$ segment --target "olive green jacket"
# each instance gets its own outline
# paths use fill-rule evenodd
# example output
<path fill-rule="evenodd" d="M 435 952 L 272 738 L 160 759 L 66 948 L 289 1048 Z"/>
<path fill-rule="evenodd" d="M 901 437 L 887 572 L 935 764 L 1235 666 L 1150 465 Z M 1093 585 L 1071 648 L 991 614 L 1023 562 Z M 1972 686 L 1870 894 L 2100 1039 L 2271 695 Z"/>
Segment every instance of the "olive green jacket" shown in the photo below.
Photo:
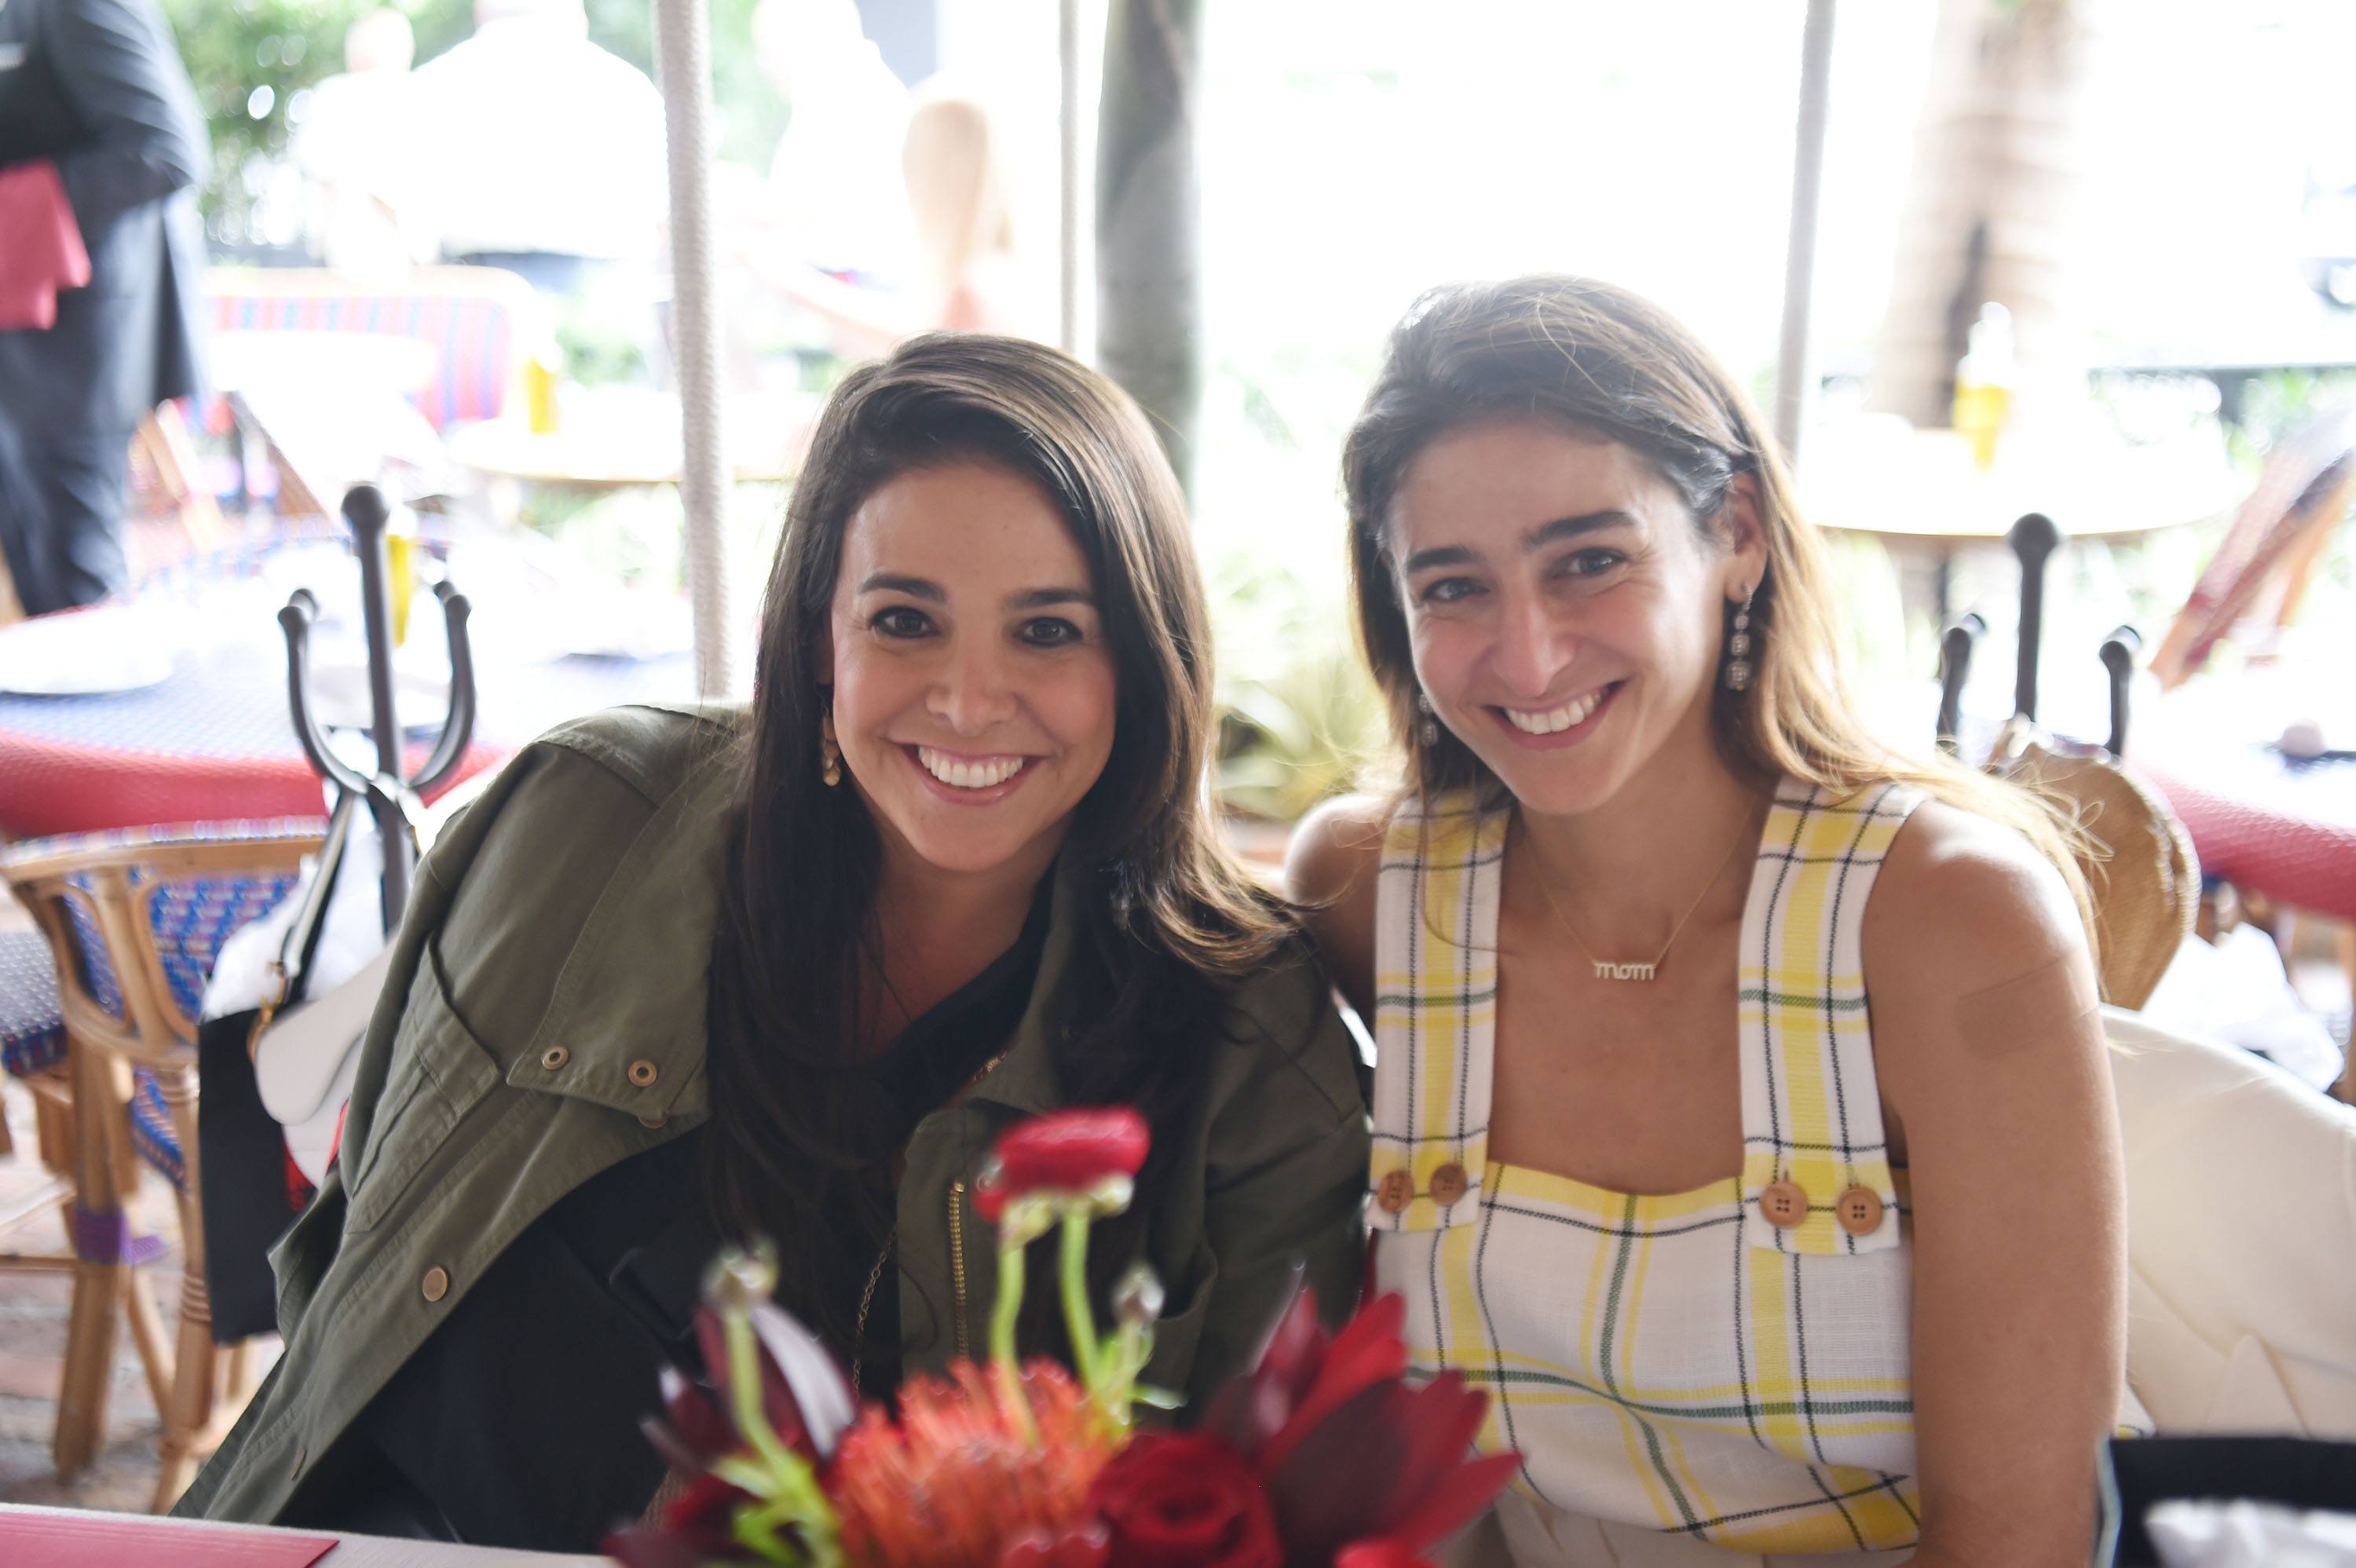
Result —
<path fill-rule="evenodd" d="M 519 753 L 423 859 L 382 996 L 368 1029 L 336 1169 L 273 1254 L 284 1355 L 177 1512 L 264 1523 L 282 1513 L 304 1476 L 522 1230 L 587 1179 L 694 1125 L 706 1115 L 705 991 L 723 878 L 723 820 L 739 714 L 633 707 L 562 727 Z M 1252 1356 L 1298 1258 L 1325 1305 L 1345 1308 L 1357 1288 L 1368 1138 L 1351 1043 L 1313 965 L 1304 955 L 1256 976 L 1239 991 L 1226 1039 L 1205 1041 L 1211 1084 L 1148 1234 L 1148 1254 L 1170 1290 L 1148 1381 L 1199 1396 Z M 995 1282 L 994 1250 L 965 1189 L 998 1132 L 1059 1102 L 1051 1046 L 1062 1028 L 1080 904 L 1060 877 L 1033 993 L 1003 1061 L 960 1102 L 925 1117 L 908 1144 L 897 1205 L 904 1360 L 910 1369 L 937 1369 L 962 1349 L 981 1350 Z"/>

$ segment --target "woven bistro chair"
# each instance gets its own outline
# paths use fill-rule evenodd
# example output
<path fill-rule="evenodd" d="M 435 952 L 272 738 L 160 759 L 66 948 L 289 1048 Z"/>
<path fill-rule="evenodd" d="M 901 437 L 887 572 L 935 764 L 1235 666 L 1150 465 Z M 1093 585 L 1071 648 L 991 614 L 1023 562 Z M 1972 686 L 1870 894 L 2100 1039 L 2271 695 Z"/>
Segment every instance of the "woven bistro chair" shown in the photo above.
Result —
<path fill-rule="evenodd" d="M 195 1026 L 205 985 L 225 937 L 276 905 L 293 888 L 303 858 L 318 848 L 324 824 L 300 820 L 109 833 L 21 843 L 0 852 L 0 871 L 46 934 L 54 964 L 66 1052 L 27 1081 L 37 1093 L 70 1106 L 73 1294 L 53 1454 L 61 1475 L 81 1469 L 102 1445 L 118 1313 L 127 1317 L 155 1391 L 162 1430 L 156 1509 L 170 1506 L 250 1392 L 245 1346 L 217 1347 L 211 1334 L 198 1171 Z M 160 1173 L 175 1189 L 182 1244 L 177 1343 L 166 1349 L 145 1271 L 166 1250 L 160 1239 L 135 1234 L 123 1210 L 142 1163 Z"/>
<path fill-rule="evenodd" d="M 2202 874 L 2190 837 L 2160 790 L 2125 763 L 2131 673 L 2141 639 L 2130 626 L 2115 629 L 2098 652 L 2110 677 L 2111 730 L 2100 746 L 2049 735 L 2035 721 L 2037 661 L 2040 638 L 2043 563 L 2060 540 L 2050 521 L 2032 515 L 2015 528 L 2012 542 L 2023 566 L 2020 644 L 2016 675 L 2016 712 L 1997 732 L 1982 767 L 2067 805 L 2084 838 L 2077 857 L 2093 901 L 2104 1000 L 2130 1011 L 2142 1009 L 2198 921 Z M 1938 742 L 1952 754 L 1961 750 L 1962 690 L 1984 621 L 1967 614 L 1944 634 Z"/>

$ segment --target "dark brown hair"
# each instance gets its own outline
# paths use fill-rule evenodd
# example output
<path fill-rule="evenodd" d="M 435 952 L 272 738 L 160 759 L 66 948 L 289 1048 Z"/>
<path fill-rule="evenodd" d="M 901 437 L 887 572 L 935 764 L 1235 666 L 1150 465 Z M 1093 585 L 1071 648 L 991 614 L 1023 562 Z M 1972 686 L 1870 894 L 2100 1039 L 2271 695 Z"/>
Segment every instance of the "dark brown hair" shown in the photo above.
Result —
<path fill-rule="evenodd" d="M 1062 860 L 1083 868 L 1090 907 L 1072 917 L 1080 933 L 1072 1025 L 1057 1046 L 1057 1074 L 1067 1103 L 1133 1103 L 1161 1135 L 1193 1105 L 1229 988 L 1284 942 L 1290 928 L 1216 842 L 1201 786 L 1215 729 L 1208 621 L 1179 487 L 1141 412 L 1119 389 L 1067 356 L 1027 341 L 976 335 L 919 336 L 844 379 L 823 412 L 794 496 L 766 592 L 750 734 L 730 827 L 726 889 L 712 976 L 712 1122 L 705 1166 L 723 1225 L 773 1236 L 785 1262 L 779 1299 L 839 1344 L 846 1344 L 859 1288 L 890 1223 L 873 1173 L 892 1159 L 863 1105 L 859 975 L 873 971 L 882 939 L 872 903 L 879 837 L 855 790 L 822 784 L 819 735 L 828 699 L 819 677 L 845 532 L 862 502 L 896 475 L 959 462 L 988 463 L 1036 484 L 1059 510 L 1088 566 L 1117 673 L 1116 741 L 1107 766 L 1078 807 Z M 1092 1253 L 1108 1278 L 1130 1255 L 1118 1230 Z M 1141 1172 L 1131 1231 L 1151 1210 L 1160 1159 Z"/>

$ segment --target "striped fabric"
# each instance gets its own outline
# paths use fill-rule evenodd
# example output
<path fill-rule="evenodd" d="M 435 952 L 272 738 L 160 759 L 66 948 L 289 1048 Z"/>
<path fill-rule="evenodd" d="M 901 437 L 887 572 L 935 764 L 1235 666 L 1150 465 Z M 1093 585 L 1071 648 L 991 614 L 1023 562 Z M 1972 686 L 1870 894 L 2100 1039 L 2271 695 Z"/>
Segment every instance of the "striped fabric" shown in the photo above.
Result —
<path fill-rule="evenodd" d="M 497 418 L 505 407 L 520 364 L 519 307 L 532 304 L 529 286 L 502 273 L 483 277 L 437 270 L 416 285 L 376 293 L 355 293 L 348 283 L 313 273 L 316 283 L 305 288 L 265 275 L 256 280 L 233 270 L 217 270 L 211 278 L 213 328 L 219 332 L 348 332 L 395 336 L 426 342 L 436 350 L 435 380 L 412 399 L 436 430 L 457 421 Z"/>
<path fill-rule="evenodd" d="M 1858 954 L 1862 918 L 1881 857 L 1920 796 L 1883 784 L 1845 799 L 1786 784 L 1769 812 L 1742 926 L 1740 1024 L 1745 1151 L 1741 1176 L 1675 1196 L 1633 1196 L 1487 1159 L 1499 898 L 1508 817 L 1453 798 L 1401 809 L 1390 827 L 1382 864 L 1376 946 L 1376 1082 L 1372 1177 L 1378 1285 L 1407 1296 L 1410 1355 L 1423 1374 L 1451 1367 L 1494 1394 L 1480 1448 L 1523 1452 L 1522 1502 L 1500 1513 L 1523 1561 L 1577 1560 L 1569 1540 L 1635 1527 L 1685 1544 L 1773 1556 L 1906 1548 L 1916 1537 L 1909 1328 L 1911 1253 L 1885 1149 Z M 1854 1235 L 1834 1219 L 1834 1201 L 1861 1188 L 1880 1201 L 1879 1221 Z M 1761 1193 L 1781 1182 L 1805 1193 L 1805 1215 L 1786 1230 L 1762 1213 Z"/>
<path fill-rule="evenodd" d="M 132 1147 L 138 1157 L 184 1195 L 187 1189 L 187 1164 L 179 1136 L 159 1083 L 152 1072 L 143 1067 L 134 1070 L 133 1095 L 128 1109 Z"/>
<path fill-rule="evenodd" d="M 55 972 L 48 942 L 37 931 L 0 932 L 0 1068 L 15 1077 L 29 1077 L 65 1060 L 66 1040 L 58 996 Z"/>

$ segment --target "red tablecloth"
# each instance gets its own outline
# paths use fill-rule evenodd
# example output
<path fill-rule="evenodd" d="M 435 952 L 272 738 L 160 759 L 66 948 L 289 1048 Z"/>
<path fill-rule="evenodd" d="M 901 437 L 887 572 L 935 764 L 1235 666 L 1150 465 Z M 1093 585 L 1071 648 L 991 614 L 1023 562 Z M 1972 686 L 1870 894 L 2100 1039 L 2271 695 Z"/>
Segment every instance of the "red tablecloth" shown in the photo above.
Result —
<path fill-rule="evenodd" d="M 169 678 L 142 689 L 92 696 L 45 697 L 0 694 L 0 834 L 17 838 L 179 822 L 251 820 L 321 813 L 322 785 L 299 751 L 289 713 L 284 645 L 266 622 L 252 637 L 178 651 Z M 552 726 L 597 709 L 637 700 L 690 699 L 693 694 L 692 659 L 678 655 L 648 660 L 573 656 L 530 663 L 486 659 L 477 664 L 478 721 L 460 777 L 487 767 Z M 443 716 L 409 706 L 401 716 L 413 725 L 408 747 L 410 770 L 421 764 Z"/>
<path fill-rule="evenodd" d="M 2190 836 L 2203 872 L 2292 908 L 2356 922 L 2356 760 L 2288 763 L 2276 752 L 2262 748 L 2222 747 L 2202 763 L 2174 755 L 2161 767 L 2136 758 L 2134 764 L 2161 790 Z"/>

